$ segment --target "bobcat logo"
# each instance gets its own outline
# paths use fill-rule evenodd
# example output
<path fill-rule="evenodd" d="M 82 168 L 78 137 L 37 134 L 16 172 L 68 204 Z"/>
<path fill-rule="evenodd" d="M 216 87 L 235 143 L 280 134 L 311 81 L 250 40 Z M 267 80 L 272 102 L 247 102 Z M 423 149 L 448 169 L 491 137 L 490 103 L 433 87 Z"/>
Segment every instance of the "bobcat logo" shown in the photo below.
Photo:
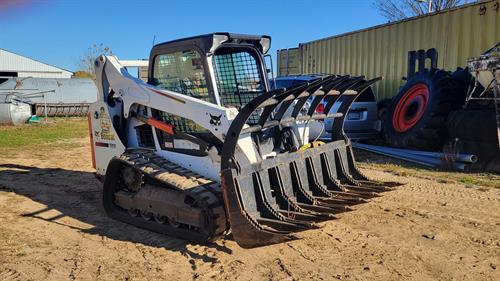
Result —
<path fill-rule="evenodd" d="M 221 125 L 221 121 L 220 120 L 222 116 L 222 114 L 218 116 L 216 116 L 209 114 L 210 118 L 210 122 L 208 122 L 212 125 L 217 126 Z"/>

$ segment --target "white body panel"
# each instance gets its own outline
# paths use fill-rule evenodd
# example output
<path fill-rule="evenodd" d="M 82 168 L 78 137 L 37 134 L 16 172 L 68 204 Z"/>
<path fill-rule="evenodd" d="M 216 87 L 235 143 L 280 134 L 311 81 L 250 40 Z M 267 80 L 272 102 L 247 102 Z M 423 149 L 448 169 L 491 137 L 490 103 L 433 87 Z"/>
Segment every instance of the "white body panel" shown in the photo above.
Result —
<path fill-rule="evenodd" d="M 89 110 L 89 118 L 91 118 L 91 126 L 92 144 L 95 157 L 96 173 L 100 175 L 104 175 L 109 162 L 113 157 L 121 154 L 125 151 L 125 147 L 119 138 L 111 122 L 110 115 L 107 105 L 103 102 L 99 101 L 93 104 L 92 104 Z"/>

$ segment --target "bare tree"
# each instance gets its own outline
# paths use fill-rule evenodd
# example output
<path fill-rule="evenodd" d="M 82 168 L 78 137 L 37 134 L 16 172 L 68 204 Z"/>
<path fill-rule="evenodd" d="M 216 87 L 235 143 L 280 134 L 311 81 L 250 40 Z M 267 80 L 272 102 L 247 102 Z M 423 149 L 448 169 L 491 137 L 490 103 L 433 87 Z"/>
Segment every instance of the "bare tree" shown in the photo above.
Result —
<path fill-rule="evenodd" d="M 101 55 L 112 55 L 112 52 L 109 47 L 104 46 L 103 42 L 98 44 L 94 44 L 90 47 L 85 52 L 80 59 L 79 64 L 80 70 L 76 72 L 80 72 L 80 76 L 85 77 L 85 72 L 91 77 L 95 77 L 94 62 L 97 57 Z"/>
<path fill-rule="evenodd" d="M 475 2 L 476 1 L 462 0 L 375 0 L 374 5 L 378 10 L 380 14 L 390 21 L 395 21 L 403 19 L 414 16 L 422 15 L 428 13 L 430 9 L 430 12 L 435 12 L 454 7 L 471 2 Z"/>

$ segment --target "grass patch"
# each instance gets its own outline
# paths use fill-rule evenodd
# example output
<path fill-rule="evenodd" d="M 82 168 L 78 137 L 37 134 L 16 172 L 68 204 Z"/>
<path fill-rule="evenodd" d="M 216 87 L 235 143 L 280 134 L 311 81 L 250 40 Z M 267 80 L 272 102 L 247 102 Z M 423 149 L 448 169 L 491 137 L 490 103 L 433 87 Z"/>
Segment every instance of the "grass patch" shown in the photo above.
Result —
<path fill-rule="evenodd" d="M 25 124 L 17 126 L 0 126 L 0 152 L 7 152 L 15 150 L 35 148 L 56 142 L 74 138 L 82 138 L 88 135 L 88 126 L 86 118 L 76 117 L 69 118 L 49 118 L 47 122 L 29 124 Z"/>
<path fill-rule="evenodd" d="M 500 188 L 500 175 L 497 175 L 489 173 L 475 173 L 453 172 L 442 171 L 435 169 L 427 168 L 407 162 L 359 150 L 355 150 L 356 158 L 360 167 L 370 169 L 378 170 L 401 176 L 408 176 L 432 180 L 442 183 L 446 183 L 450 184 L 455 183 L 463 184 L 464 186 L 487 187 Z"/>

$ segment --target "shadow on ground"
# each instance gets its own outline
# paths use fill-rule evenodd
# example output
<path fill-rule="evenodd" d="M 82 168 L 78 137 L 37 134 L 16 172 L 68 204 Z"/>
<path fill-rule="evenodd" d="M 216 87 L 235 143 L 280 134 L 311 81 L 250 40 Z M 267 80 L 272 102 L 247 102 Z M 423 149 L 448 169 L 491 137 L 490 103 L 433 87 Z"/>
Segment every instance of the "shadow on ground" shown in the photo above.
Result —
<path fill-rule="evenodd" d="M 101 204 L 102 192 L 102 184 L 95 178 L 93 173 L 81 171 L 74 171 L 57 168 L 41 168 L 12 164 L 0 164 L 0 190 L 7 190 L 29 198 L 46 206 L 33 212 L 23 214 L 23 216 L 35 218 L 61 225 L 86 233 L 103 236 L 114 240 L 127 241 L 180 252 L 188 255 L 194 259 L 198 259 L 208 262 L 216 262 L 215 258 L 191 252 L 187 247 L 190 243 L 187 241 L 155 233 L 116 221 L 107 216 Z M 59 220 L 64 217 L 70 217 L 86 224 L 91 227 L 81 227 L 68 224 Z M 231 254 L 232 250 L 222 245 L 211 243 L 204 246 Z M 50 215 L 58 212 L 57 216 Z"/>

